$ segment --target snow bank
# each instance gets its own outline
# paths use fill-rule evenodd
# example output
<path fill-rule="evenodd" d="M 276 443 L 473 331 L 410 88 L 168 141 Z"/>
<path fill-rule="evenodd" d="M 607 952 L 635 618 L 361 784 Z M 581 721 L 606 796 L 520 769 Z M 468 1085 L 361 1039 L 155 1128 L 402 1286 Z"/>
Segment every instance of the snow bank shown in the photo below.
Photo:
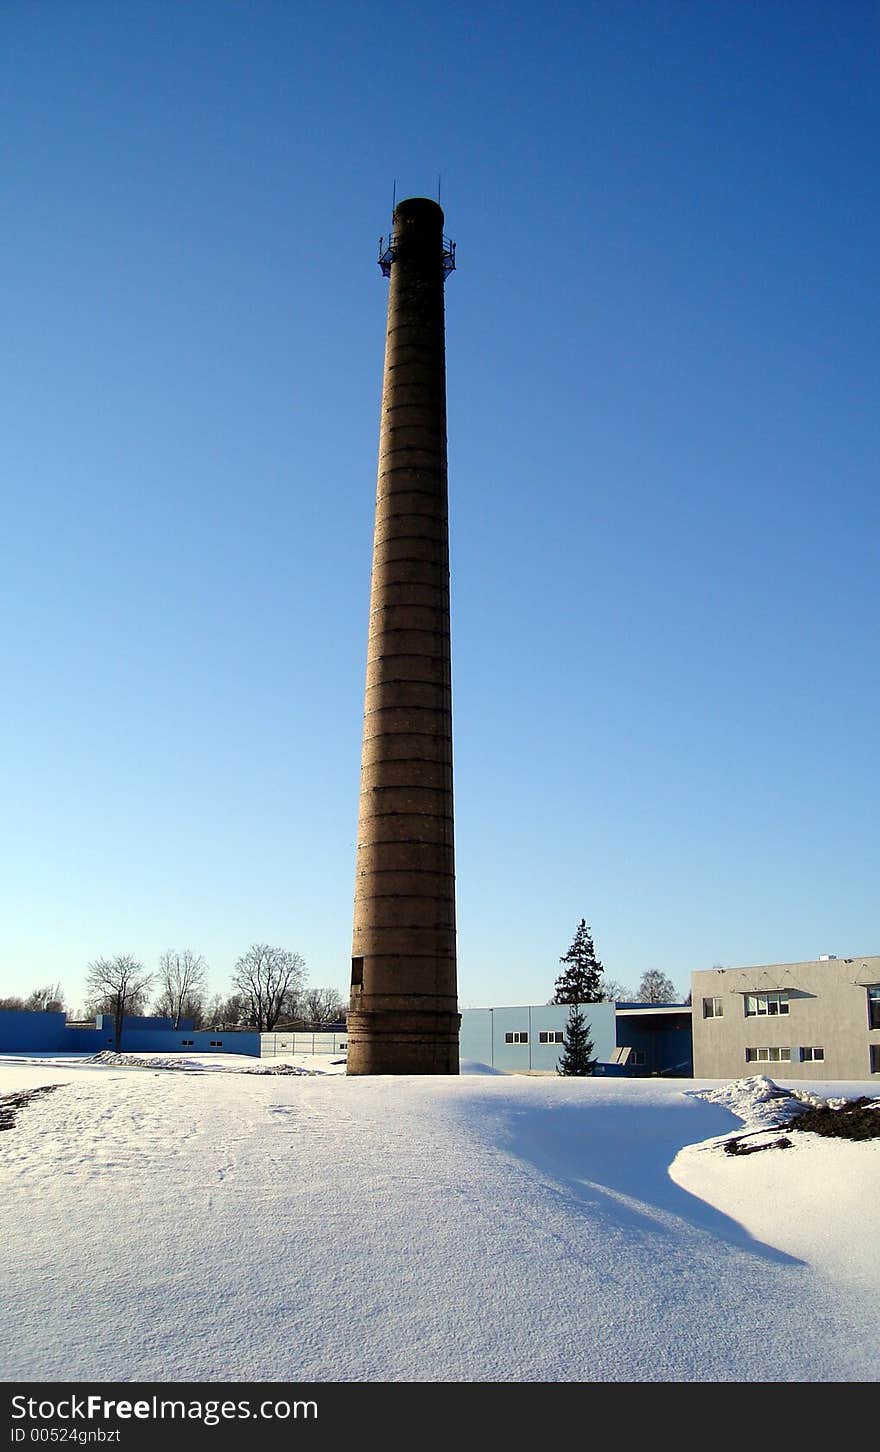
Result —
<path fill-rule="evenodd" d="M 308 1076 L 322 1073 L 321 1069 L 310 1069 L 292 1063 L 284 1062 L 276 1065 L 269 1065 L 242 1069 L 235 1071 L 249 1075 L 301 1075 Z"/>
<path fill-rule="evenodd" d="M 207 1070 L 250 1075 L 311 1075 L 322 1074 L 328 1071 L 326 1067 L 307 1067 L 290 1059 L 279 1060 L 266 1064 L 248 1057 L 233 1055 L 188 1057 L 177 1054 L 159 1054 L 150 1056 L 103 1051 L 82 1060 L 85 1065 L 108 1068 L 173 1070 L 189 1073 L 201 1073 Z M 346 1064 L 344 1060 L 335 1063 Z"/>
<path fill-rule="evenodd" d="M 717 1088 L 703 1088 L 687 1091 L 691 1097 L 726 1107 L 749 1127 L 775 1129 L 783 1122 L 808 1109 L 830 1104 L 844 1103 L 843 1099 L 829 1099 L 800 1088 L 782 1088 L 767 1076 L 757 1075 L 738 1080 Z"/>
<path fill-rule="evenodd" d="M 869 1306 L 880 1290 L 875 1250 L 880 1224 L 877 1189 L 880 1184 L 880 1139 L 855 1140 L 800 1133 L 790 1136 L 788 1147 L 745 1156 L 728 1156 L 723 1149 L 725 1136 L 682 1149 L 669 1168 L 674 1182 L 741 1225 L 757 1240 L 773 1245 L 803 1263 L 804 1303 L 824 1332 L 826 1365 L 861 1345 L 860 1367 L 840 1379 L 877 1380 L 880 1375 L 880 1317 Z M 762 1129 L 769 1141 L 782 1120 L 812 1107 L 835 1106 L 873 1091 L 870 1084 L 824 1085 L 845 1093 L 819 1095 L 796 1086 L 781 1087 L 759 1076 L 717 1088 L 693 1091 L 691 1097 L 726 1106 L 759 1135 L 748 1143 L 760 1143 Z M 859 1314 L 865 1317 L 864 1331 L 858 1329 Z M 799 1336 L 805 1327 L 803 1316 L 797 1323 Z M 846 1336 L 854 1338 L 852 1348 L 846 1348 Z M 851 1332 L 844 1330 L 850 1316 Z"/>
<path fill-rule="evenodd" d="M 127 1053 L 118 1053 L 106 1050 L 87 1057 L 80 1062 L 90 1065 L 112 1067 L 167 1069 L 188 1072 L 199 1072 L 204 1066 L 196 1060 L 177 1055 L 171 1056 L 160 1055 L 152 1056 L 143 1056 Z"/>

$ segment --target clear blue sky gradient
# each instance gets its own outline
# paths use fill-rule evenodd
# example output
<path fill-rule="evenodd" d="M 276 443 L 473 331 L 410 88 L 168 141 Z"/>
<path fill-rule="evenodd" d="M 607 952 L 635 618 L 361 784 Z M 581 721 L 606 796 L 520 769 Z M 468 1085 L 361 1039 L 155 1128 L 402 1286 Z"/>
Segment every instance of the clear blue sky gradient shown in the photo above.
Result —
<path fill-rule="evenodd" d="M 4 5 L 0 19 L 3 157 L 3 656 L 0 994 L 59 978 L 76 1007 L 91 957 L 131 951 L 151 964 L 171 945 L 205 952 L 220 991 L 237 956 L 258 939 L 301 951 L 313 982 L 347 991 L 375 469 L 387 287 L 374 261 L 393 195 L 441 194 L 460 265 L 447 287 L 460 997 L 464 1005 L 545 1001 L 581 915 L 611 976 L 630 985 L 656 966 L 686 992 L 692 968 L 878 951 L 878 336 L 880 11 L 874 3 L 798 3 L 356 4 L 48 0 Z"/>

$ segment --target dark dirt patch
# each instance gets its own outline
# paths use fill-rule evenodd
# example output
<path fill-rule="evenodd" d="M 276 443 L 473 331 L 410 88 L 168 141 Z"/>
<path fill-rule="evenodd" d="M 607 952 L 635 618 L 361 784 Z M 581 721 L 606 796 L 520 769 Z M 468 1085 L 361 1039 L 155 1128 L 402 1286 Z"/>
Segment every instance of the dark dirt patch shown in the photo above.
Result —
<path fill-rule="evenodd" d="M 748 1145 L 742 1142 L 742 1138 L 731 1139 L 725 1142 L 724 1148 L 726 1153 L 730 1155 L 747 1155 L 770 1149 L 791 1147 L 792 1142 L 787 1136 L 783 1136 L 778 1139 L 762 1144 Z"/>
<path fill-rule="evenodd" d="M 28 1090 L 18 1092 L 0 1097 L 0 1131 L 12 1129 L 16 1121 L 17 1113 L 33 1100 L 41 1096 L 52 1092 L 61 1086 L 58 1085 L 47 1085 Z"/>
<path fill-rule="evenodd" d="M 824 1136 L 839 1137 L 857 1140 L 880 1138 L 880 1101 L 866 1097 L 845 1102 L 839 1107 L 826 1106 L 807 1110 L 790 1121 L 785 1127 L 792 1130 L 816 1133 Z"/>
<path fill-rule="evenodd" d="M 824 1105 L 817 1108 L 805 1108 L 778 1123 L 775 1128 L 779 1130 L 809 1132 L 826 1136 L 860 1140 L 880 1138 L 880 1099 L 861 1097 L 838 1106 Z M 791 1147 L 793 1142 L 786 1134 L 777 1139 L 759 1144 L 747 1144 L 743 1142 L 772 1131 L 766 1128 L 744 1132 L 732 1137 L 724 1143 L 725 1154 L 744 1155 L 770 1149 Z"/>
<path fill-rule="evenodd" d="M 768 1140 L 766 1144 L 743 1144 L 742 1141 L 746 1139 L 746 1134 L 740 1134 L 733 1140 L 725 1140 L 725 1154 L 759 1154 L 763 1150 L 791 1150 L 791 1140 L 785 1133 L 777 1140 Z M 759 1130 L 758 1134 L 767 1134 L 767 1130 Z"/>

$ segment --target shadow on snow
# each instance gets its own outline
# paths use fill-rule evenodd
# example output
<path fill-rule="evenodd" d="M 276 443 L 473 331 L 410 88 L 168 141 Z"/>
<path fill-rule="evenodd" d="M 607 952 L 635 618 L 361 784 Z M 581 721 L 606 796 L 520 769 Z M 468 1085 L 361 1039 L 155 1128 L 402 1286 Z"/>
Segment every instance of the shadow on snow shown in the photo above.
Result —
<path fill-rule="evenodd" d="M 686 1110 L 679 1102 L 641 1106 L 633 1102 L 544 1105 L 531 1110 L 511 1105 L 504 1149 L 560 1183 L 582 1211 L 640 1234 L 680 1240 L 685 1226 L 697 1233 L 691 1239 L 709 1236 L 729 1246 L 782 1266 L 801 1266 L 804 1262 L 753 1238 L 742 1225 L 677 1185 L 668 1174 L 673 1160 L 682 1148 L 743 1128 L 740 1120 L 724 1107 L 692 1100 Z"/>

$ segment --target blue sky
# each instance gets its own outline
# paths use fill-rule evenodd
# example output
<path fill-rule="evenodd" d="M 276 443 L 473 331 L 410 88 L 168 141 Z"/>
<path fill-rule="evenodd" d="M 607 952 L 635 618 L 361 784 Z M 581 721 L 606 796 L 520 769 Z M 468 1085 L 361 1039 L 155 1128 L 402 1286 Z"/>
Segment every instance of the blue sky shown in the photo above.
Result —
<path fill-rule="evenodd" d="M 438 173 L 459 269 L 447 284 L 447 320 L 460 998 L 464 1005 L 546 1000 L 581 915 L 609 974 L 630 986 L 656 966 L 686 992 L 692 968 L 877 951 L 878 667 L 877 289 L 880 12 L 873 3 L 669 3 L 406 5 L 50 0 L 0 11 L 0 106 L 4 143 L 2 458 L 3 821 L 0 843 L 0 994 L 59 979 L 76 1007 L 90 958 L 131 951 L 151 965 L 169 945 L 203 951 L 222 991 L 236 957 L 257 939 L 302 952 L 313 983 L 347 989 L 374 485 L 387 285 L 374 261 L 393 195 L 436 195 Z"/>

